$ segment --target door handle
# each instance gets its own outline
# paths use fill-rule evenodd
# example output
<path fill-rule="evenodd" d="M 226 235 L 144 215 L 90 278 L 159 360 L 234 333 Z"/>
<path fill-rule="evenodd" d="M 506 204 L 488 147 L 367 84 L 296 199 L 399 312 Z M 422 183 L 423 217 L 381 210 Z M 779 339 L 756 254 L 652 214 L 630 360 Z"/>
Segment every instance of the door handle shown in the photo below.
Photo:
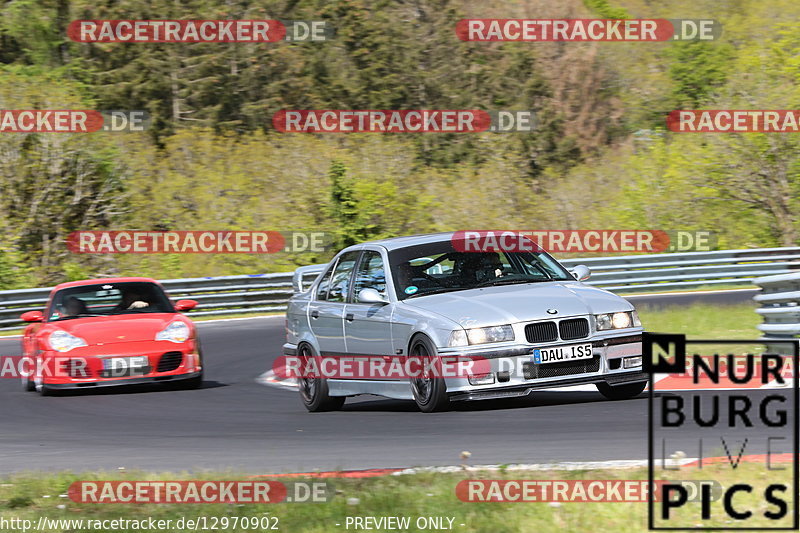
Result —
<path fill-rule="evenodd" d="M 348 313 L 345 317 L 346 320 L 350 322 L 354 320 L 354 316 L 352 313 Z"/>
<path fill-rule="evenodd" d="M 312 310 L 311 313 L 311 318 L 315 319 L 319 317 L 319 311 L 317 310 Z"/>

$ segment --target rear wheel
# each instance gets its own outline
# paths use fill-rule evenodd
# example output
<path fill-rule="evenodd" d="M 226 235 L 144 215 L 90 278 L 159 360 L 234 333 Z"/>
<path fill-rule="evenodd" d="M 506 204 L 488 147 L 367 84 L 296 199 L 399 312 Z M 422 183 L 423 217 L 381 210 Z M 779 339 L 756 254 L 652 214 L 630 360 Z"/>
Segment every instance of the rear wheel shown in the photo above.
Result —
<path fill-rule="evenodd" d="M 649 383 L 645 381 L 627 384 L 612 386 L 605 382 L 599 383 L 596 385 L 599 392 L 609 400 L 624 400 L 633 398 L 641 394 Z"/>
<path fill-rule="evenodd" d="M 307 377 L 298 376 L 297 380 L 302 401 L 306 408 L 310 412 L 316 412 L 333 411 L 341 409 L 346 400 L 346 397 L 340 396 L 330 396 L 327 381 L 328 380 L 323 378 Z M 314 355 L 313 351 L 309 345 L 303 344 L 298 349 L 298 355 L 300 360 L 301 368 L 306 368 L 308 360 L 313 359 Z"/>
<path fill-rule="evenodd" d="M 449 407 L 449 399 L 446 392 L 446 385 L 443 378 L 425 372 L 421 377 L 411 378 L 411 387 L 415 402 L 421 411 L 427 413 L 445 410 Z M 409 352 L 410 357 L 418 358 L 423 364 L 423 368 L 431 368 L 427 363 L 436 356 L 436 351 L 430 340 L 423 336 L 418 336 L 412 342 Z"/>

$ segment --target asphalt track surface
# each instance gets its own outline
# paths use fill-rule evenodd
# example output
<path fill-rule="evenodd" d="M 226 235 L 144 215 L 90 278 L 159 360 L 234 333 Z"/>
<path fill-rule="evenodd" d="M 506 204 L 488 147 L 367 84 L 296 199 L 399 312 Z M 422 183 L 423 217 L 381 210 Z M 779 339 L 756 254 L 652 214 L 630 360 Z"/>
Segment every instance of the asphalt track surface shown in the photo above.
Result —
<path fill-rule="evenodd" d="M 642 459 L 647 457 L 647 396 L 621 402 L 608 402 L 597 392 L 539 392 L 522 399 L 459 403 L 448 413 L 421 414 L 413 403 L 366 396 L 349 399 L 341 412 L 308 414 L 295 391 L 261 385 L 255 379 L 270 368 L 284 341 L 283 316 L 198 323 L 204 352 L 206 382 L 202 390 L 177 390 L 156 386 L 105 389 L 53 397 L 23 392 L 18 379 L 0 379 L 0 473 L 31 470 L 115 470 L 120 467 L 153 471 L 220 470 L 257 474 L 321 470 L 379 468 L 458 464 L 461 450 L 471 451 L 471 464 L 483 464 Z M 19 355 L 19 337 L 0 340 L 0 356 Z M 637 297 L 635 304 L 664 305 L 663 297 Z M 728 294 L 726 302 L 748 300 L 753 295 Z M 687 305 L 686 297 L 670 297 L 673 305 Z"/>

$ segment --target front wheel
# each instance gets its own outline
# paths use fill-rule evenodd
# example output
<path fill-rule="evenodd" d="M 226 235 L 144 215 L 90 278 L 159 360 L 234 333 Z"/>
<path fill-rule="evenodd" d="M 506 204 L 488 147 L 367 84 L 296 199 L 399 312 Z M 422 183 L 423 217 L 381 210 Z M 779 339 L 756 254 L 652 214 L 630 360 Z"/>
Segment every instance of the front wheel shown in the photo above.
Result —
<path fill-rule="evenodd" d="M 347 398 L 342 396 L 330 396 L 327 381 L 327 379 L 322 378 L 297 376 L 297 380 L 302 401 L 304 405 L 309 412 L 319 412 L 340 410 Z M 305 369 L 308 368 L 307 361 L 313 359 L 314 355 L 310 346 L 303 344 L 298 351 L 301 368 Z"/>
<path fill-rule="evenodd" d="M 649 383 L 645 381 L 627 384 L 612 386 L 605 382 L 599 383 L 596 385 L 599 392 L 609 400 L 624 400 L 633 398 L 641 394 Z"/>
<path fill-rule="evenodd" d="M 449 399 L 446 392 L 446 385 L 443 377 L 430 374 L 426 371 L 423 375 L 411 379 L 411 387 L 415 402 L 421 411 L 427 413 L 446 410 L 449 405 Z M 436 357 L 436 352 L 431 342 L 425 337 L 419 336 L 412 343 L 409 356 L 417 359 L 423 363 L 423 368 L 430 368 L 427 362 Z"/>
<path fill-rule="evenodd" d="M 35 384 L 35 390 L 42 396 L 54 396 L 57 394 L 57 390 L 54 389 L 42 383 L 43 384 Z"/>
<path fill-rule="evenodd" d="M 203 377 L 203 372 L 201 371 L 198 376 L 183 380 L 180 382 L 184 389 L 193 390 L 202 388 L 204 378 Z"/>

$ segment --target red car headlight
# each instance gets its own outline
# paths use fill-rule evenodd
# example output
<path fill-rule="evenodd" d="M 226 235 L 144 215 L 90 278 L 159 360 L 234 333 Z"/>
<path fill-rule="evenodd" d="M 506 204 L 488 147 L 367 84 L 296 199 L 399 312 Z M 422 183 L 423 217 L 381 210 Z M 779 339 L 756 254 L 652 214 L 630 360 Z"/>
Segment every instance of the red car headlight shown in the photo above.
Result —
<path fill-rule="evenodd" d="M 176 343 L 182 343 L 189 339 L 191 332 L 189 326 L 184 323 L 184 322 L 176 320 L 171 323 L 164 329 L 156 334 L 155 340 L 164 340 Z"/>
<path fill-rule="evenodd" d="M 63 330 L 55 330 L 48 337 L 48 343 L 50 347 L 59 352 L 67 352 L 75 348 L 88 346 L 87 342 L 81 338 L 73 335 Z"/>

